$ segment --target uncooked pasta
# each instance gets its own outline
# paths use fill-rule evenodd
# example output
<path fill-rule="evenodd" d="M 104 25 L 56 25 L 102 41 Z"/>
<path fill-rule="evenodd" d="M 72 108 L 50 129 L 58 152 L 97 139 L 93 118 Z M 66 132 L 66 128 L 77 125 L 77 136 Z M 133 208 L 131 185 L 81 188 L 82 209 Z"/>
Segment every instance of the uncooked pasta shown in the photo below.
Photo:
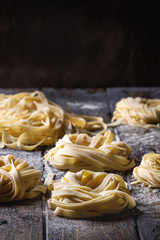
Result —
<path fill-rule="evenodd" d="M 6 202 L 19 200 L 24 199 L 30 199 L 34 198 L 40 194 L 40 193 L 44 193 L 45 195 L 46 190 L 46 186 L 42 186 L 41 178 L 41 174 L 39 170 L 36 170 L 33 166 L 29 166 L 27 162 L 19 158 L 16 159 L 13 155 L 8 155 L 4 156 L 1 156 L 0 159 L 0 202 Z"/>
<path fill-rule="evenodd" d="M 130 169 L 134 167 L 135 163 L 133 159 L 129 159 L 130 154 L 131 156 L 132 151 L 129 145 L 123 142 L 113 141 L 114 135 L 111 131 L 106 131 L 105 135 L 99 134 L 95 135 L 97 136 L 90 137 L 86 134 L 72 134 L 66 135 L 61 139 L 57 142 L 55 148 L 50 149 L 48 153 L 45 155 L 45 159 L 52 165 L 57 168 L 65 170 L 66 169 L 70 170 L 74 172 L 84 169 L 95 171 L 103 171 L 108 170 L 112 171 L 115 170 L 122 171 Z"/>
<path fill-rule="evenodd" d="M 48 100 L 43 93 L 39 91 L 36 91 L 31 93 L 25 92 L 13 95 L 0 94 L 0 149 L 6 146 L 12 148 L 18 148 L 26 150 L 31 150 L 35 149 L 38 145 L 54 145 L 57 140 L 62 137 L 65 133 L 82 132 L 90 132 L 91 135 L 95 131 L 100 131 L 104 132 L 106 128 L 106 125 L 101 117 L 96 117 L 79 115 L 73 114 L 66 110 L 65 110 L 60 106 Z"/>
<path fill-rule="evenodd" d="M 143 157 L 140 165 L 134 168 L 133 173 L 134 178 L 138 181 L 132 183 L 132 184 L 139 183 L 139 182 L 146 186 L 154 188 L 160 188 L 160 154 L 152 153 L 147 153 L 149 154 L 145 154 Z"/>
<path fill-rule="evenodd" d="M 116 126 L 122 124 L 128 124 L 132 126 L 137 126 L 146 128 L 155 127 L 159 128 L 160 126 L 160 99 L 148 99 L 139 97 L 135 98 L 130 97 L 126 98 L 122 98 L 116 105 L 116 108 L 112 119 L 112 123 L 108 123 L 107 125 L 110 126 Z"/>
<path fill-rule="evenodd" d="M 50 208 L 55 210 L 54 215 L 66 217 L 71 218 L 85 218 L 92 217 L 104 214 L 116 214 L 122 212 L 126 208 L 132 209 L 136 204 L 134 200 L 130 195 L 126 184 L 121 176 L 116 174 L 110 174 L 99 172 L 94 172 L 86 170 L 81 171 L 76 173 L 68 172 L 66 174 L 61 180 L 62 181 L 53 183 L 52 195 L 48 202 Z"/>

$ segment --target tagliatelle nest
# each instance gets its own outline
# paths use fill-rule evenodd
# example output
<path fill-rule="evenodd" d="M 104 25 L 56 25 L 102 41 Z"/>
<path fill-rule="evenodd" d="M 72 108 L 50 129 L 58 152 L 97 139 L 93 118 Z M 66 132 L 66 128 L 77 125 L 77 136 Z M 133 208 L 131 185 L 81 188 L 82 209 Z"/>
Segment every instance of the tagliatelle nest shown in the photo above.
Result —
<path fill-rule="evenodd" d="M 135 98 L 130 97 L 126 98 L 122 98 L 116 105 L 116 108 L 114 112 L 114 115 L 112 119 L 112 123 L 108 123 L 107 126 L 116 126 L 122 124 L 128 124 L 132 126 L 137 126 L 146 128 L 155 127 L 160 128 L 160 99 L 148 99 L 139 97 Z"/>
<path fill-rule="evenodd" d="M 134 178 L 138 181 L 131 183 L 134 184 L 139 182 L 142 183 L 146 186 L 152 187 L 155 188 L 160 188 L 160 154 L 152 153 L 147 153 L 149 154 L 145 154 L 143 157 L 140 165 L 134 168 L 133 173 Z"/>
<path fill-rule="evenodd" d="M 42 185 L 41 178 L 41 174 L 39 170 L 36 170 L 33 166 L 29 166 L 27 162 L 22 160 L 19 158 L 16 159 L 13 155 L 7 155 L 5 156 L 1 156 L 0 159 L 0 202 L 6 202 L 24 199 L 29 199 L 34 198 L 37 196 L 41 193 L 45 193 L 46 191 L 46 187 Z"/>
<path fill-rule="evenodd" d="M 0 148 L 2 148 L 6 146 L 12 148 L 18 148 L 26 150 L 31 150 L 35 149 L 38 145 L 53 145 L 61 137 L 66 133 L 81 132 L 89 132 L 97 130 L 102 130 L 103 133 L 106 129 L 106 125 L 101 117 L 84 116 L 73 114 L 69 112 L 64 112 L 62 107 L 48 100 L 43 93 L 39 91 L 36 91 L 31 93 L 25 92 L 13 95 L 0 94 Z"/>
<path fill-rule="evenodd" d="M 54 215 L 62 216 L 66 217 L 75 218 L 84 218 L 96 216 L 104 214 L 114 214 L 122 212 L 126 208 L 133 208 L 136 204 L 133 198 L 129 194 L 126 184 L 121 176 L 116 174 L 110 174 L 99 172 L 95 172 L 84 170 L 76 173 L 69 172 L 62 178 L 60 182 L 53 183 L 53 188 L 52 195 L 48 202 L 50 208 L 55 210 Z"/>
<path fill-rule="evenodd" d="M 122 171 L 130 169 L 134 167 L 135 163 L 133 159 L 128 159 L 132 151 L 128 144 L 123 142 L 119 142 L 113 141 L 114 135 L 111 131 L 107 131 L 104 135 L 98 134 L 94 137 L 90 137 L 86 134 L 72 134 L 66 135 L 56 143 L 56 147 L 51 149 L 45 156 L 45 158 L 50 164 L 59 169 L 68 169 L 75 172 L 84 169 L 95 171 L 115 170 Z"/>

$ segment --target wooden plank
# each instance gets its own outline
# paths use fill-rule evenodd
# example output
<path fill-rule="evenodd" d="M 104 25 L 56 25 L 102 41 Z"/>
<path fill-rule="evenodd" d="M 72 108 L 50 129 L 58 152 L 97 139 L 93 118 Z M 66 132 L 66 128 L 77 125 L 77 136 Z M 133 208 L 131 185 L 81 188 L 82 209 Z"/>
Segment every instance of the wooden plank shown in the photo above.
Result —
<path fill-rule="evenodd" d="M 6 203 L 0 204 L 0 233 L 1 239 L 5 240 L 12 239 L 43 239 L 43 231 L 42 200 L 42 196 L 37 197 L 37 198 L 30 200 L 14 201 L 16 202 Z M 7 148 L 5 149 L 0 150 L 0 155 L 4 155 L 11 154 L 15 156 L 16 158 L 19 157 L 24 160 L 28 160 L 27 161 L 30 165 L 34 165 L 35 168 L 40 170 L 41 172 L 43 171 L 43 167 L 41 151 L 36 151 L 28 152 L 10 149 Z"/>
<path fill-rule="evenodd" d="M 34 92 L 32 91 L 41 90 L 38 88 L 13 88 L 15 89 L 11 88 L 0 88 L 0 93 L 7 94 L 14 94 L 22 92 Z"/>
<path fill-rule="evenodd" d="M 137 204 L 137 209 L 139 213 L 138 215 L 135 215 L 135 219 L 139 233 L 140 239 L 151 240 L 156 239 L 160 239 L 160 190 L 156 190 L 145 187 L 144 188 L 141 184 L 137 184 L 132 187 L 132 194 Z M 132 147 L 133 151 L 133 156 L 137 162 L 138 165 L 141 162 L 143 155 L 149 152 L 153 152 L 160 153 L 160 129 L 150 128 L 152 129 L 145 129 L 137 127 L 133 127 L 128 125 L 121 125 L 116 128 L 119 136 L 121 140 L 128 143 Z M 107 90 L 108 96 L 110 103 L 111 110 L 114 111 L 116 102 L 117 102 L 121 99 L 129 96 L 136 97 L 141 96 L 139 97 L 154 98 L 160 98 L 160 88 L 114 88 Z M 133 181 L 132 175 L 132 171 L 129 171 L 127 178 L 131 181 Z"/>
<path fill-rule="evenodd" d="M 11 239 L 15 240 L 20 239 L 26 240 L 31 239 L 39 239 L 39 240 L 43 239 L 44 232 L 43 227 L 43 215 L 42 196 L 38 196 L 37 198 L 30 200 L 14 201 L 16 202 L 6 203 L 0 204 L 0 239 L 6 240 Z M 28 163 L 41 171 L 42 174 L 43 170 L 43 160 L 41 150 L 39 150 L 28 152 L 16 149 L 3 148 L 5 149 L 0 149 L 0 156 L 10 154 L 14 155 L 16 158 L 19 157 L 23 160 L 27 160 Z M 7 93 L 5 94 L 15 93 L 23 91 L 33 91 L 36 89 L 0 89 L 0 93 Z"/>
<path fill-rule="evenodd" d="M 122 98 L 129 97 L 127 96 L 135 97 L 140 96 L 138 97 L 155 98 L 160 98 L 160 88 L 156 88 L 155 87 L 151 88 L 110 88 L 106 90 L 107 92 L 108 97 L 109 101 L 109 105 L 112 113 L 114 112 L 116 103 Z M 137 150 L 137 143 L 139 139 L 139 136 L 142 136 L 146 134 L 150 134 L 150 132 L 154 133 L 155 135 L 159 134 L 159 130 L 157 129 L 151 128 L 153 129 L 146 129 L 138 127 L 134 127 L 127 125 L 121 125 L 114 129 L 120 133 L 122 138 L 125 137 L 125 136 L 122 135 L 125 134 L 126 135 L 126 139 L 128 141 L 130 141 L 131 139 L 132 147 L 133 151 L 136 153 L 138 149 L 138 153 L 139 151 L 139 147 Z M 157 140 L 154 144 L 158 144 Z M 138 160 L 139 157 L 135 159 Z M 140 155 L 143 155 L 143 151 L 142 154 Z"/>
<path fill-rule="evenodd" d="M 106 215 L 102 217 L 97 217 L 90 219 L 78 220 L 55 217 L 53 214 L 53 210 L 49 209 L 46 202 L 46 239 L 78 239 L 76 240 L 85 239 L 95 239 L 99 240 L 108 239 L 134 239 L 134 240 L 138 239 L 135 227 L 135 223 L 131 212 L 128 210 L 125 212 L 118 215 Z M 48 98 L 53 101 L 62 106 L 70 108 L 74 112 L 80 114 L 97 115 L 105 117 L 105 121 L 110 118 L 110 110 L 108 106 L 107 98 L 107 94 L 101 89 L 96 90 L 90 89 L 69 89 L 53 89 L 47 88 L 43 89 L 43 90 Z M 64 175 L 64 172 L 55 169 L 46 164 L 45 175 L 46 175 L 48 171 L 53 171 L 57 175 L 55 179 L 58 179 Z"/>
<path fill-rule="evenodd" d="M 81 89 L 65 89 L 67 88 L 59 89 L 43 88 L 44 93 L 46 94 L 49 99 L 62 106 L 71 109 L 74 113 L 78 114 L 100 116 L 107 118 L 109 114 L 108 109 L 107 97 L 106 94 L 103 89 L 85 89 L 87 90 Z"/>

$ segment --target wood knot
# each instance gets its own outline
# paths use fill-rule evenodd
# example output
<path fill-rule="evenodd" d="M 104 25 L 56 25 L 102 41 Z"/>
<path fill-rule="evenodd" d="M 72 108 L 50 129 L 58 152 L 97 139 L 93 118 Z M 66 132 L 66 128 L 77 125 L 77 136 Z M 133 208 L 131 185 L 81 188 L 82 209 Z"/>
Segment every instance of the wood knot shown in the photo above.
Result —
<path fill-rule="evenodd" d="M 5 220 L 1 220 L 0 218 L 0 225 L 6 224 L 9 223 Z"/>
<path fill-rule="evenodd" d="M 158 225 L 154 227 L 152 231 L 154 232 L 152 233 L 160 233 L 160 225 Z"/>

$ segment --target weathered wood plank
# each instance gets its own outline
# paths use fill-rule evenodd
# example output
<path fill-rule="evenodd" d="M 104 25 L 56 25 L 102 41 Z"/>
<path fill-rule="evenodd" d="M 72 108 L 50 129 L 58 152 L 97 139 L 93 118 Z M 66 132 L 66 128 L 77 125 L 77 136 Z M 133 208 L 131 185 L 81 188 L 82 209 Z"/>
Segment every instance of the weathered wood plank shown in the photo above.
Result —
<path fill-rule="evenodd" d="M 74 113 L 78 114 L 99 116 L 99 115 L 105 118 L 109 116 L 108 107 L 107 98 L 106 94 L 103 89 L 85 89 L 87 90 L 81 89 L 65 89 L 67 88 L 59 89 L 43 88 L 44 93 L 46 93 L 48 98 L 58 104 L 64 107 L 71 109 Z"/>
<path fill-rule="evenodd" d="M 47 98 L 63 107 L 70 109 L 73 112 L 77 114 L 100 116 L 101 116 L 105 119 L 109 118 L 108 107 L 106 99 L 106 95 L 103 89 L 86 89 L 88 90 L 80 89 L 60 89 L 44 88 L 43 91 L 47 97 Z M 44 177 L 46 177 L 47 173 L 53 171 L 52 167 L 45 163 L 46 167 L 45 166 L 45 171 L 43 174 Z M 57 179 L 60 179 L 63 175 L 64 177 L 64 171 L 60 171 L 54 168 L 54 172 L 55 172 Z"/>
<path fill-rule="evenodd" d="M 37 198 L 30 200 L 14 201 L 16 202 L 6 203 L 0 204 L 0 233 L 1 239 L 5 240 L 10 239 L 27 239 L 25 240 L 32 239 L 43 239 L 43 231 L 42 200 L 42 196 L 37 197 Z M 41 172 L 43 171 L 43 167 L 41 151 L 26 152 L 24 151 L 15 150 L 6 148 L 7 149 L 4 149 L 0 150 L 0 155 L 4 155 L 11 154 L 15 156 L 16 158 L 19 157 L 24 160 L 28 160 L 27 161 L 30 165 L 34 165 L 35 168 L 40 170 Z"/>
<path fill-rule="evenodd" d="M 85 239 L 95 239 L 99 240 L 108 239 L 138 239 L 137 234 L 135 228 L 135 223 L 133 219 L 132 214 L 129 210 L 119 215 L 106 215 L 102 217 L 98 217 L 90 219 L 81 220 L 67 219 L 53 216 L 53 210 L 49 209 L 46 202 L 46 239 L 78 239 L 76 240 Z M 110 110 L 108 106 L 107 97 L 106 93 L 102 89 L 96 90 L 91 89 L 89 90 L 79 89 L 73 90 L 75 89 L 43 89 L 48 98 L 53 101 L 62 106 L 70 108 L 74 112 L 80 114 L 97 115 L 105 117 L 106 121 L 110 119 Z M 53 171 L 57 175 L 55 179 L 58 179 L 64 175 L 64 172 L 51 167 L 47 163 L 44 175 L 46 175 L 48 171 Z"/>
<path fill-rule="evenodd" d="M 9 94 L 14 94 L 22 92 L 34 92 L 32 91 L 41 90 L 38 88 L 13 88 L 15 89 L 11 88 L 0 88 L 0 93 Z"/>
<path fill-rule="evenodd" d="M 107 90 L 109 102 L 109 105 L 112 113 L 114 112 L 116 103 L 123 98 L 125 98 L 129 96 L 133 97 L 137 97 L 137 96 L 141 97 L 152 98 L 160 98 L 160 88 L 156 88 L 152 87 L 154 88 L 111 88 Z M 131 141 L 132 145 L 132 148 L 136 155 L 137 151 L 142 153 L 140 154 L 143 155 L 145 150 L 143 147 L 140 152 L 139 150 L 139 141 L 144 134 L 148 139 L 148 135 L 152 138 L 153 134 L 156 141 L 154 146 L 159 144 L 158 140 L 159 136 L 159 129 L 155 129 L 155 128 L 148 129 L 137 127 L 130 126 L 125 124 L 126 125 L 121 125 L 116 128 L 115 127 L 116 131 L 118 131 L 121 136 L 121 138 L 127 141 Z M 151 145 L 149 142 L 149 146 L 151 147 Z M 139 156 L 136 160 L 138 161 Z M 138 150 L 137 148 L 136 146 L 138 146 Z"/>
<path fill-rule="evenodd" d="M 149 240 L 156 239 L 160 239 L 160 194 L 159 190 L 155 190 L 143 187 L 141 184 L 132 187 L 132 193 L 137 203 L 138 214 L 133 217 L 133 212 L 126 211 L 119 215 L 106 215 L 102 217 L 84 220 L 76 220 L 54 217 L 52 210 L 48 209 L 47 203 L 44 199 L 42 207 L 41 196 L 32 200 L 19 201 L 12 203 L 0 204 L 0 234 L 2 239 L 51 239 L 67 239 L 71 238 L 76 239 L 138 239 L 136 228 L 138 229 L 140 239 L 145 239 Z M 160 88 L 120 88 L 115 89 L 110 89 L 105 92 L 101 89 L 96 90 L 90 89 L 86 90 L 80 89 L 74 90 L 60 89 L 43 89 L 49 98 L 62 106 L 70 108 L 75 113 L 91 115 L 103 116 L 106 122 L 110 122 L 110 109 L 108 106 L 108 98 L 112 112 L 114 109 L 115 103 L 123 97 L 132 96 L 153 97 L 151 98 L 160 97 Z M 146 129 L 131 127 L 127 125 L 116 127 L 116 131 L 122 141 L 124 141 L 131 145 L 135 159 L 140 162 L 143 155 L 148 152 L 160 152 L 159 144 L 160 134 L 160 129 Z M 27 161 L 32 164 L 43 173 L 43 178 L 51 171 L 55 171 L 57 180 L 64 175 L 64 171 L 59 171 L 46 164 L 44 167 L 44 162 L 40 150 L 29 152 L 5 148 L 0 150 L 1 155 L 10 153 Z M 0 92 L 10 93 L 24 91 L 32 91 L 32 89 L 10 89 L 4 90 L 3 88 Z M 126 177 L 132 182 L 131 170 Z M 44 209 L 47 215 L 42 214 Z M 47 199 L 50 197 L 48 193 Z"/>
<path fill-rule="evenodd" d="M 140 184 L 132 186 L 132 194 L 137 204 L 137 209 L 139 210 L 139 214 L 135 216 L 140 238 L 147 240 L 160 239 L 160 191 L 144 187 Z M 150 128 L 152 129 L 145 129 L 137 127 L 132 127 L 128 125 L 121 125 L 116 128 L 119 136 L 121 140 L 126 142 L 132 147 L 133 151 L 133 156 L 137 162 L 138 165 L 141 161 L 143 155 L 147 153 L 152 152 L 160 153 L 160 129 Z M 119 88 L 115 89 L 108 89 L 107 94 L 108 92 L 108 97 L 110 101 L 110 106 L 112 111 L 114 111 L 116 102 L 118 102 L 121 98 L 130 96 L 135 97 L 139 96 L 149 98 L 160 98 L 160 88 Z M 133 181 L 132 175 L 132 171 L 129 171 L 127 178 L 131 181 Z"/>
<path fill-rule="evenodd" d="M 30 200 L 14 201 L 16 202 L 6 203 L 0 204 L 0 239 L 6 240 L 11 239 L 15 240 L 20 239 L 26 240 L 31 239 L 39 239 L 39 240 L 43 239 L 43 215 L 42 196 L 38 196 L 37 198 Z M 0 156 L 10 154 L 14 155 L 16 158 L 19 157 L 23 160 L 27 160 L 28 163 L 41 171 L 42 174 L 43 170 L 43 160 L 41 150 L 39 150 L 28 152 L 16 149 L 3 148 L 5 149 L 0 149 Z M 21 92 L 24 91 L 33 91 L 36 89 L 0 89 L 0 92 L 8 94 Z"/>

